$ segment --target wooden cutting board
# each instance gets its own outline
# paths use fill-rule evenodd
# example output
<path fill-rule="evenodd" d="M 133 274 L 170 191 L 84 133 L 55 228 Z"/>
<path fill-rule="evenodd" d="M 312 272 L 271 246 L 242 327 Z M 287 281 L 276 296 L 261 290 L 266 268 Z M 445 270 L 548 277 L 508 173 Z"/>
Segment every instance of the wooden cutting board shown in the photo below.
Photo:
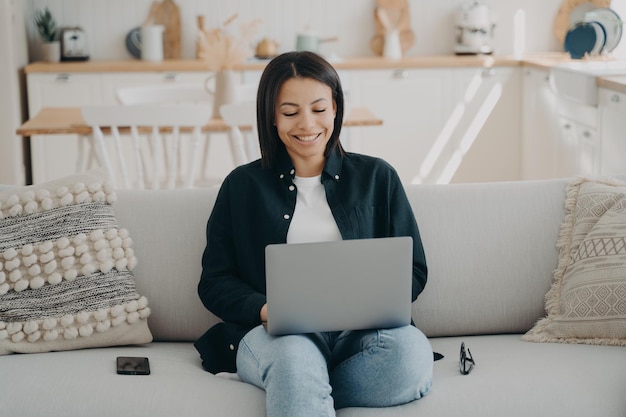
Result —
<path fill-rule="evenodd" d="M 415 35 L 410 26 L 410 17 L 408 0 L 376 0 L 376 7 L 384 8 L 389 16 L 394 20 L 399 31 L 401 48 L 403 54 L 413 46 L 415 41 Z M 384 43 L 385 27 L 378 17 L 375 8 L 374 15 L 376 29 L 376 33 L 370 42 L 370 47 L 375 54 L 382 56 L 383 52 Z"/>
<path fill-rule="evenodd" d="M 152 5 L 148 16 L 144 24 L 164 25 L 163 39 L 164 59 L 179 59 L 182 57 L 181 42 L 181 32 L 180 11 L 174 0 L 163 0 L 161 3 L 155 0 Z"/>

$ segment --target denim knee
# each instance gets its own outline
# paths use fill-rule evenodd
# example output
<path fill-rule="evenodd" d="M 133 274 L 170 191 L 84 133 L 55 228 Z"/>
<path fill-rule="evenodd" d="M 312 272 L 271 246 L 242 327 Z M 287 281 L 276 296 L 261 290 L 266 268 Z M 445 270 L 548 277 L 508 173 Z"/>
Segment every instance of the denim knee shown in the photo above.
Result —
<path fill-rule="evenodd" d="M 314 335 L 299 335 L 275 337 L 269 335 L 261 328 L 252 331 L 242 339 L 237 356 L 238 372 L 243 381 L 256 385 L 266 391 L 267 416 L 285 416 L 294 417 L 303 416 L 335 416 L 328 372 L 324 346 L 320 346 Z"/>
<path fill-rule="evenodd" d="M 370 407 L 384 407 L 404 404 L 420 398 L 429 392 L 432 382 L 433 356 L 430 344 L 422 332 L 411 325 L 395 329 L 389 329 L 352 334 L 357 340 L 342 340 L 345 355 L 347 348 L 344 344 L 352 344 L 353 349 L 361 348 L 337 365 L 331 373 L 331 383 L 333 387 L 333 395 L 337 408 L 353 406 Z"/>

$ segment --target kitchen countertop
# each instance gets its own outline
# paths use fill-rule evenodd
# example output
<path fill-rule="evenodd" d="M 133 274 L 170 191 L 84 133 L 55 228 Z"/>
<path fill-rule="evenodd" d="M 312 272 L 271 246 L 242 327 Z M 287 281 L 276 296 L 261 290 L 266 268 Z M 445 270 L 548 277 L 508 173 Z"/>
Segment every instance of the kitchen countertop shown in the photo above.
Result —
<path fill-rule="evenodd" d="M 600 87 L 610 89 L 622 93 L 626 94 L 626 73 L 625 75 L 598 77 L 597 86 Z"/>
<path fill-rule="evenodd" d="M 450 55 L 418 56 L 405 57 L 399 60 L 392 60 L 380 57 L 348 57 L 340 59 L 328 59 L 338 70 L 371 69 L 401 69 L 475 67 L 526 66 L 541 69 L 549 69 L 555 64 L 572 61 L 567 53 L 552 53 L 534 54 L 518 58 L 511 56 L 487 55 L 468 55 L 464 56 Z M 136 60 L 69 62 L 50 63 L 40 62 L 31 63 L 25 67 L 25 73 L 55 73 L 78 72 L 88 73 L 111 72 L 173 72 L 208 71 L 206 64 L 200 60 L 190 59 L 186 60 L 166 60 L 159 62 Z M 626 92 L 626 74 L 622 76 L 597 77 L 597 85 L 621 92 Z M 252 59 L 235 67 L 234 70 L 245 71 L 262 70 L 269 60 Z"/>
<path fill-rule="evenodd" d="M 468 55 L 464 56 L 450 55 L 418 56 L 406 57 L 399 60 L 392 60 L 380 57 L 350 57 L 328 60 L 338 69 L 376 69 L 419 68 L 511 66 L 526 64 L 542 67 L 548 67 L 556 63 L 569 60 L 568 55 L 559 53 L 535 55 L 521 59 L 510 56 L 486 55 Z M 92 72 L 144 72 L 148 71 L 167 72 L 204 71 L 208 70 L 206 64 L 200 60 L 166 60 L 159 62 L 136 60 L 67 62 L 52 63 L 40 62 L 31 63 L 25 67 L 25 73 Z M 269 60 L 252 59 L 235 67 L 234 70 L 262 70 Z"/>

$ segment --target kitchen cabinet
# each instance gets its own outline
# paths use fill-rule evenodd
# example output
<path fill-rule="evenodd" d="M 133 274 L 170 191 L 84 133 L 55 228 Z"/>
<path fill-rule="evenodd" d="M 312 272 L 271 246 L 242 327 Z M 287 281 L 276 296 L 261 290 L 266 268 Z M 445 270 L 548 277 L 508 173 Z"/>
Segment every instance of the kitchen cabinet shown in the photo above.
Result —
<path fill-rule="evenodd" d="M 555 177 L 591 176 L 598 175 L 600 171 L 600 138 L 598 132 L 598 108 L 578 103 L 563 97 L 557 97 L 557 116 L 560 130 L 557 138 L 555 172 Z"/>
<path fill-rule="evenodd" d="M 97 74 L 53 73 L 36 73 L 27 75 L 28 110 L 30 115 L 36 115 L 42 107 L 72 107 L 101 102 L 102 98 L 101 83 L 101 76 Z M 61 135 L 51 136 L 37 135 L 31 137 L 31 158 L 33 182 L 36 183 L 68 175 L 74 173 L 76 169 L 74 163 L 78 158 L 80 147 L 78 141 L 84 140 L 73 135 Z"/>
<path fill-rule="evenodd" d="M 520 69 L 516 67 L 495 67 L 491 68 L 467 68 L 455 69 L 454 110 L 462 109 L 463 113 L 450 143 L 452 147 L 449 152 L 449 159 L 442 176 L 443 183 L 448 178 L 453 182 L 474 182 L 520 180 L 521 176 L 521 112 Z"/>
<path fill-rule="evenodd" d="M 394 166 L 404 183 L 436 183 L 511 180 L 519 179 L 520 173 L 519 69 L 511 67 L 500 67 L 491 69 L 475 68 L 400 69 L 392 70 L 361 70 L 351 72 L 350 97 L 355 104 L 366 106 L 384 120 L 384 124 L 378 128 L 355 129 L 351 139 L 355 151 L 381 157 Z"/>
<path fill-rule="evenodd" d="M 435 159 L 439 157 L 432 148 L 436 145 L 438 136 L 450 111 L 452 83 L 452 71 L 448 69 L 399 69 L 392 70 L 351 70 L 350 84 L 345 88 L 349 91 L 348 98 L 352 105 L 366 106 L 384 121 L 382 126 L 352 129 L 350 140 L 350 150 L 379 157 L 390 163 L 398 172 L 402 181 L 406 183 L 419 181 L 422 173 L 428 170 L 429 158 Z"/>
<path fill-rule="evenodd" d="M 203 84 L 212 73 L 208 71 L 160 72 L 149 72 L 74 73 L 31 73 L 27 75 L 29 114 L 36 115 L 42 107 L 76 107 L 95 104 L 117 104 L 116 92 L 119 88 L 136 86 L 179 83 L 183 84 Z M 33 184 L 72 174 L 76 171 L 75 163 L 82 148 L 78 145 L 83 139 L 74 135 L 36 136 L 31 137 L 31 152 Z M 234 166 L 227 133 L 213 133 L 207 143 L 208 151 L 207 172 L 203 174 L 208 178 L 223 178 Z M 131 146 L 127 150 L 131 154 Z"/>
<path fill-rule="evenodd" d="M 102 76 L 102 104 L 117 104 L 116 93 L 120 88 L 135 87 L 151 85 L 180 84 L 196 84 L 203 85 L 212 72 L 153 72 L 149 73 L 141 72 L 131 72 L 109 73 Z"/>
<path fill-rule="evenodd" d="M 351 69 L 339 69 L 346 96 L 347 112 L 351 106 L 365 106 L 384 121 L 383 125 L 346 129 L 341 134 L 348 150 L 381 157 L 394 166 L 404 183 L 437 183 L 510 180 L 520 179 L 520 69 L 516 66 L 499 66 L 494 68 L 466 67 Z M 43 106 L 80 106 L 88 104 L 116 104 L 115 92 L 122 87 L 166 83 L 203 83 L 210 73 L 196 70 L 176 72 L 158 71 L 78 73 L 66 74 L 28 73 L 29 109 L 33 115 Z M 36 183 L 74 173 L 78 149 L 76 137 L 33 137 L 33 179 Z M 226 134 L 211 135 L 208 167 L 212 167 L 208 177 L 222 177 L 233 167 Z M 240 70 L 242 82 L 258 82 L 260 69 Z"/>
<path fill-rule="evenodd" d="M 613 175 L 626 173 L 626 94 L 603 88 L 599 88 L 600 129 L 601 142 L 600 151 L 600 175 Z"/>
<path fill-rule="evenodd" d="M 557 152 L 559 136 L 559 126 L 556 105 L 557 98 L 550 86 L 549 74 L 548 70 L 529 67 L 523 69 L 522 84 L 522 121 L 521 174 L 523 179 L 528 180 L 553 178 L 557 176 Z"/>

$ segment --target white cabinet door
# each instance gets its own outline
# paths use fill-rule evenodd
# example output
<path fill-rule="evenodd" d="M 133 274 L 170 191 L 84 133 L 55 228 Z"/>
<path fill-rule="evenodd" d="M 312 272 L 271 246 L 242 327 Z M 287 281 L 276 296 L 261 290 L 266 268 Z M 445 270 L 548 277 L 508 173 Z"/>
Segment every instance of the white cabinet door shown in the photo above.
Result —
<path fill-rule="evenodd" d="M 516 180 L 521 177 L 520 134 L 520 70 L 512 67 L 501 67 L 492 69 L 464 68 L 413 69 L 352 71 L 349 90 L 353 105 L 365 105 L 383 120 L 383 126 L 357 129 L 351 137 L 352 150 L 381 157 L 391 163 L 398 171 L 404 183 L 437 183 Z"/>
<path fill-rule="evenodd" d="M 383 125 L 374 127 L 350 128 L 349 150 L 382 158 L 391 164 L 397 170 L 402 181 L 406 183 L 419 182 L 428 174 L 429 158 L 438 159 L 437 150 L 433 148 L 436 144 L 449 111 L 450 96 L 452 87 L 452 72 L 448 69 L 399 69 L 395 70 L 354 70 L 350 72 L 349 84 L 346 88 L 351 106 L 366 106 L 378 117 L 383 120 Z"/>
<path fill-rule="evenodd" d="M 577 163 L 578 174 L 585 176 L 596 176 L 600 174 L 600 138 L 597 129 L 591 128 L 583 125 L 577 127 L 578 142 L 579 150 L 578 148 Z"/>
<path fill-rule="evenodd" d="M 599 93 L 599 105 L 601 116 L 600 128 L 601 132 L 601 137 L 599 170 L 601 175 L 613 175 L 626 173 L 626 94 L 616 92 L 608 89 L 600 88 Z"/>
<path fill-rule="evenodd" d="M 555 104 L 556 96 L 550 87 L 548 70 L 532 68 L 524 68 L 522 80 L 522 140 L 521 149 L 522 153 L 521 160 L 522 178 L 527 180 L 538 179 L 547 179 L 556 177 L 557 148 L 559 137 L 559 127 Z"/>
<path fill-rule="evenodd" d="M 559 125 L 559 135 L 557 141 L 556 152 L 555 177 L 591 176 L 599 174 L 599 168 L 600 142 L 597 128 L 598 124 L 598 108 L 578 103 L 563 97 L 558 97 L 556 101 L 557 117 Z"/>
<path fill-rule="evenodd" d="M 39 73 L 27 75 L 27 83 L 29 114 L 34 117 L 42 107 L 76 107 L 88 104 L 100 103 L 101 99 L 101 83 L 100 74 L 50 74 Z M 83 140 L 75 135 L 37 135 L 31 137 L 31 159 L 33 179 L 33 183 L 39 183 L 74 173 L 76 168 L 75 163 L 78 158 L 78 141 Z"/>
<path fill-rule="evenodd" d="M 454 69 L 455 78 L 454 111 L 461 115 L 458 125 L 449 142 L 449 160 L 441 175 L 443 182 L 449 178 L 451 182 L 474 182 L 519 180 L 521 176 L 521 116 L 520 69 L 516 67 L 496 67 L 487 69 L 473 68 Z"/>

